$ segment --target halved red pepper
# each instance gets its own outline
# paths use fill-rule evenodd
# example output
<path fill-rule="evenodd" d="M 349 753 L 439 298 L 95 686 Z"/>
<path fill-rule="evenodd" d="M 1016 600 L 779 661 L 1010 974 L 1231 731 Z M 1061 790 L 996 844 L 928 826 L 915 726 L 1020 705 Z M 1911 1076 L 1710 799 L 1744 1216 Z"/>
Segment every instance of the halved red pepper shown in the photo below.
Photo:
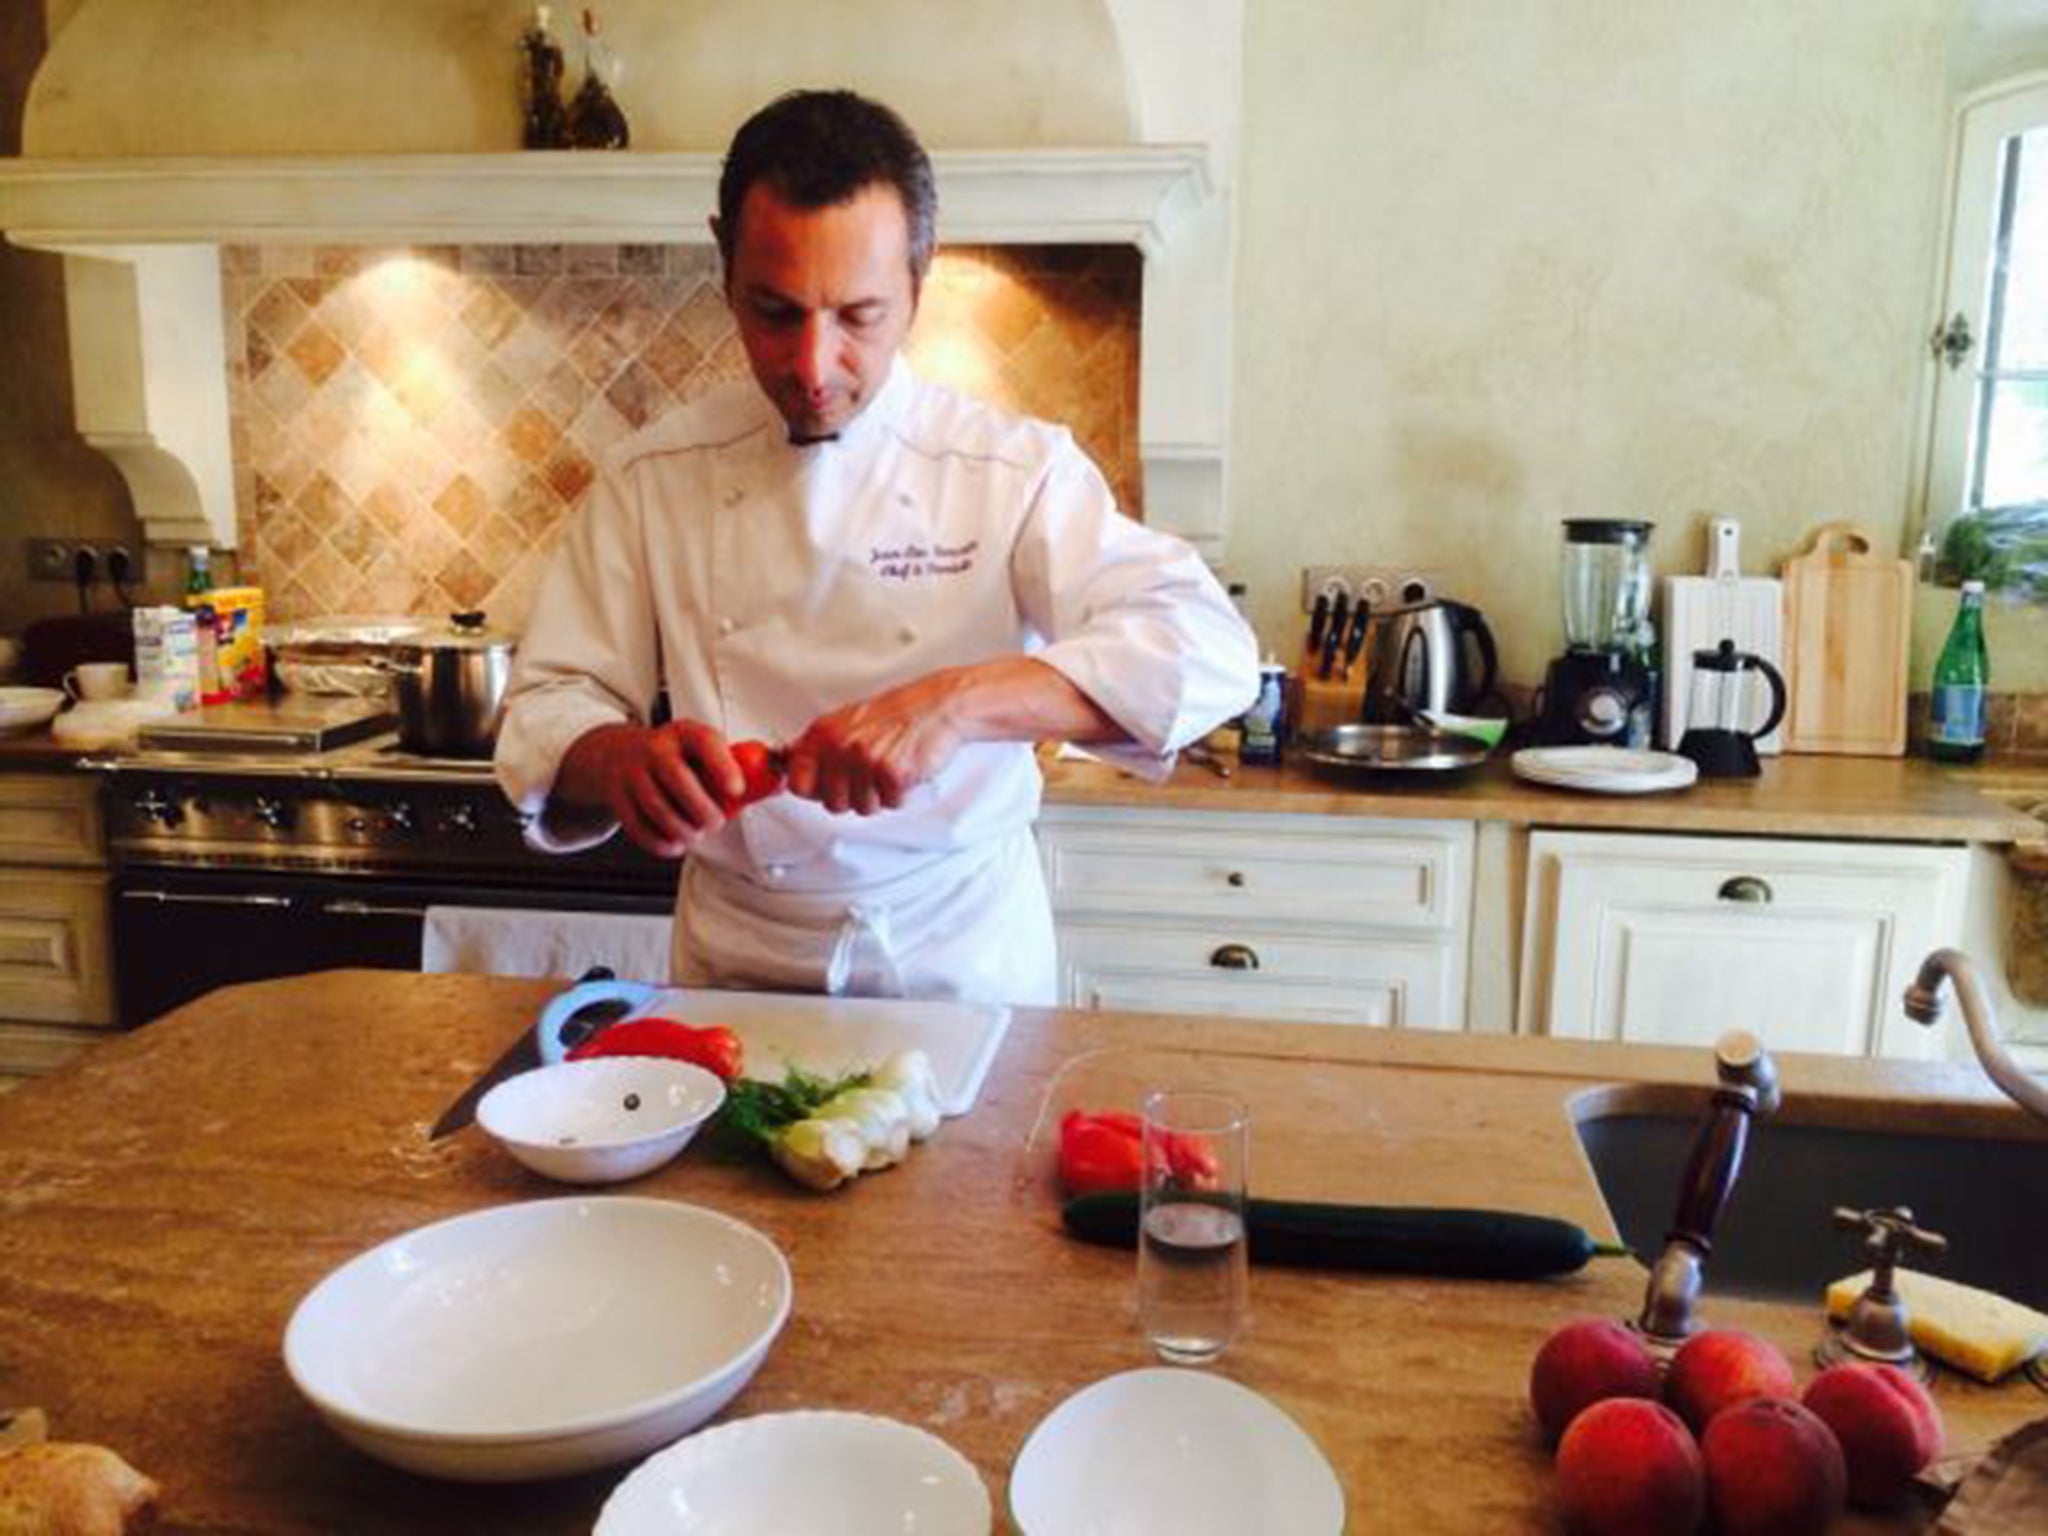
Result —
<path fill-rule="evenodd" d="M 1062 1118 L 1060 1129 L 1059 1174 L 1069 1194 L 1138 1190 L 1145 1167 L 1141 1118 L 1127 1111 L 1088 1112 L 1074 1109 Z M 1189 1188 L 1208 1188 L 1215 1183 L 1219 1170 L 1213 1148 L 1204 1136 L 1170 1132 L 1159 1142 L 1172 1178 Z"/>
<path fill-rule="evenodd" d="M 594 1057 L 629 1056 L 655 1056 L 683 1060 L 702 1067 L 729 1081 L 741 1075 L 743 1053 L 741 1040 L 725 1026 L 696 1027 L 670 1018 L 652 1016 L 616 1023 L 567 1052 L 567 1060 L 574 1061 Z"/>

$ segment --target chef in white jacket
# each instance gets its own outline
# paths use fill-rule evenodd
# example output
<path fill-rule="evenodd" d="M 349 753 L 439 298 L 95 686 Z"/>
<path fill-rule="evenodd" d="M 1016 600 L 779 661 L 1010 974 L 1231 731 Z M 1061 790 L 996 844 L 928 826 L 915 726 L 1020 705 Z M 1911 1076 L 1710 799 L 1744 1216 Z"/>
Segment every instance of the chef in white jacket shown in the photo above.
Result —
<path fill-rule="evenodd" d="M 932 251 L 935 203 L 929 160 L 893 112 L 845 91 L 781 97 L 742 126 L 725 163 L 713 227 L 753 381 L 716 388 L 611 451 L 543 586 L 518 652 L 497 747 L 497 773 L 540 848 L 572 851 L 624 831 L 646 849 L 683 862 L 672 951 L 674 983 L 1034 1004 L 1057 1000 L 1051 916 L 1031 833 L 1042 787 L 1032 744 L 1070 739 L 1156 779 L 1170 771 L 1175 751 L 1248 706 L 1258 687 L 1255 639 L 1191 548 L 1120 515 L 1104 479 L 1063 428 L 1014 416 L 915 377 L 899 355 Z M 788 791 L 724 814 L 744 785 L 730 745 L 752 738 L 781 748 Z M 664 689 L 672 719 L 649 723 Z"/>

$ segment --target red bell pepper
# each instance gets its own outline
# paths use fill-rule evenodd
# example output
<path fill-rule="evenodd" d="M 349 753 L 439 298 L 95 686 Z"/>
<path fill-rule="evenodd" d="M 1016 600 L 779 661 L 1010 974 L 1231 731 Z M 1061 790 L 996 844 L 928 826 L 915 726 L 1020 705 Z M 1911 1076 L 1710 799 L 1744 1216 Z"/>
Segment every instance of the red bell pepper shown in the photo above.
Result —
<path fill-rule="evenodd" d="M 743 1047 L 738 1037 L 725 1026 L 698 1027 L 664 1017 L 643 1017 L 613 1025 L 568 1051 L 566 1059 L 572 1061 L 596 1057 L 627 1056 L 652 1056 L 678 1059 L 703 1067 L 728 1082 L 741 1075 Z"/>
<path fill-rule="evenodd" d="M 729 818 L 746 806 L 780 792 L 784 785 L 782 753 L 759 740 L 746 740 L 732 744 L 730 750 L 743 775 L 744 787 L 739 796 L 719 796 L 722 813 Z"/>
<path fill-rule="evenodd" d="M 1075 1109 L 1063 1117 L 1060 1128 L 1059 1174 L 1070 1195 L 1139 1189 L 1145 1167 L 1141 1117 L 1126 1111 L 1087 1112 Z M 1212 1187 L 1219 1172 L 1214 1151 L 1205 1137 L 1183 1133 L 1168 1133 L 1159 1144 L 1172 1178 L 1190 1188 Z"/>

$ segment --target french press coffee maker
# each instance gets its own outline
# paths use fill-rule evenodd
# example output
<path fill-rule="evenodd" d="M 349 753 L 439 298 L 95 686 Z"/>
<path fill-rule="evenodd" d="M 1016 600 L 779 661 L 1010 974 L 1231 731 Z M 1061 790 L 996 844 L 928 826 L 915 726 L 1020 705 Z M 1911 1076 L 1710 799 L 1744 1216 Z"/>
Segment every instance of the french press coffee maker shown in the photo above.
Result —
<path fill-rule="evenodd" d="M 1754 742 L 1769 735 L 1782 720 L 1787 704 L 1786 684 L 1780 672 L 1761 656 L 1737 650 L 1732 639 L 1723 639 L 1716 648 L 1695 651 L 1685 730 L 1677 751 L 1697 764 L 1701 777 L 1756 777 L 1761 772 Z M 1752 729 L 1743 723 L 1755 714 L 1752 681 L 1759 678 L 1769 687 L 1768 719 Z"/>

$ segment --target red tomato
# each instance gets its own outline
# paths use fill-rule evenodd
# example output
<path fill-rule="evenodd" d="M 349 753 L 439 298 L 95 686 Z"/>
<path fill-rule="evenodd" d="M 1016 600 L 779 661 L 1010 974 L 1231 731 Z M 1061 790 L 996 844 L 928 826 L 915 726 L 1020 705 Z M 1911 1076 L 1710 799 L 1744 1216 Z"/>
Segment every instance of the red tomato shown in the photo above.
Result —
<path fill-rule="evenodd" d="M 743 1046 L 736 1035 L 724 1026 L 696 1027 L 669 1018 L 647 1017 L 615 1024 L 567 1052 L 567 1061 L 610 1056 L 652 1056 L 678 1059 L 701 1066 L 728 1081 L 741 1075 Z"/>
<path fill-rule="evenodd" d="M 1139 1116 L 1122 1110 L 1091 1113 L 1075 1110 L 1062 1117 L 1060 1134 L 1059 1175 L 1070 1194 L 1138 1190 L 1144 1169 L 1142 1123 Z M 1165 1136 L 1161 1149 L 1169 1172 L 1176 1181 L 1190 1188 L 1210 1188 L 1215 1184 L 1219 1170 L 1214 1150 L 1203 1136 L 1176 1133 Z"/>
<path fill-rule="evenodd" d="M 783 776 L 778 764 L 778 754 L 766 743 L 756 740 L 747 740 L 732 744 L 730 750 L 742 773 L 745 782 L 741 794 L 735 797 L 720 796 L 721 809 L 728 818 L 746 806 L 779 792 L 783 787 Z"/>

